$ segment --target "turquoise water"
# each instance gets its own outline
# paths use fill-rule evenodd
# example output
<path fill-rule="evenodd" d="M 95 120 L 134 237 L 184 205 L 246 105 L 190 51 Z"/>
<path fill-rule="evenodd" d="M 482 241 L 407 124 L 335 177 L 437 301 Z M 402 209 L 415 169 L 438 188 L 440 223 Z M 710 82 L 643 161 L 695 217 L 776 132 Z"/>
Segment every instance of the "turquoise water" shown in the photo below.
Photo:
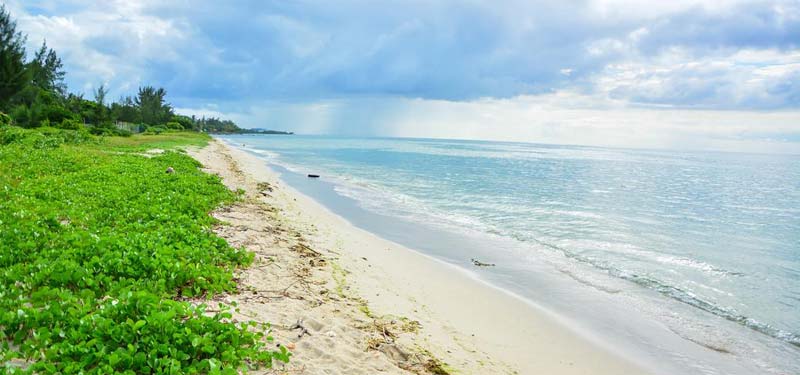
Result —
<path fill-rule="evenodd" d="M 639 289 L 660 297 L 667 306 L 679 302 L 680 308 L 653 314 L 655 308 L 640 308 L 655 319 L 679 313 L 687 317 L 670 317 L 671 330 L 696 342 L 705 335 L 686 331 L 689 319 L 701 328 L 725 333 L 711 346 L 728 355 L 759 356 L 755 369 L 783 374 L 798 370 L 800 339 L 800 156 L 678 152 L 472 141 L 317 137 L 305 136 L 225 136 L 225 140 L 260 154 L 269 162 L 299 173 L 319 173 L 333 185 L 336 193 L 353 200 L 366 211 L 456 233 L 498 240 L 495 252 L 485 249 L 478 252 L 484 261 L 499 263 L 488 278 L 525 295 L 543 258 L 584 287 L 616 293 L 622 290 L 634 297 Z M 458 259 L 458 250 L 451 249 L 446 258 Z M 656 298 L 649 298 L 654 307 L 662 303 Z M 501 262 L 515 263 L 503 268 Z"/>

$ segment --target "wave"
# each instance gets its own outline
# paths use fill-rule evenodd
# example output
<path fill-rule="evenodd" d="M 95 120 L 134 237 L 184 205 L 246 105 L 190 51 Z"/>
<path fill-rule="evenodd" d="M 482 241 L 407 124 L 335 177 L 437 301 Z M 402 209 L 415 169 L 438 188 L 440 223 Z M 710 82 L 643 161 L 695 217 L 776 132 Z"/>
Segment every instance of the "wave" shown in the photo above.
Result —
<path fill-rule="evenodd" d="M 336 191 L 343 195 L 354 199 L 369 210 L 399 217 L 413 218 L 417 221 L 424 217 L 427 222 L 461 230 L 468 228 L 492 235 L 512 238 L 521 242 L 533 241 L 544 247 L 557 250 L 569 258 L 605 272 L 610 275 L 636 284 L 659 293 L 665 296 L 788 343 L 800 348 L 800 334 L 785 331 L 736 312 L 734 309 L 723 307 L 707 301 L 688 291 L 651 277 L 629 272 L 609 264 L 573 252 L 567 249 L 519 234 L 507 233 L 501 229 L 489 226 L 473 217 L 451 213 L 445 214 L 433 208 L 424 202 L 404 194 L 387 191 L 373 184 L 354 178 L 346 178 L 343 184 L 337 184 Z M 708 273 L 738 277 L 745 276 L 743 272 L 727 270 L 699 260 L 676 256 L 639 250 L 637 254 L 658 262 L 692 268 Z M 619 291 L 594 284 L 572 272 L 561 270 L 561 272 L 581 283 L 606 292 L 615 293 Z M 597 218 L 602 216 L 576 211 L 567 211 L 559 213 L 580 217 Z"/>
<path fill-rule="evenodd" d="M 800 334 L 779 329 L 757 320 L 738 313 L 733 309 L 716 305 L 701 298 L 690 292 L 648 276 L 632 273 L 572 252 L 567 249 L 545 242 L 533 239 L 535 243 L 551 250 L 558 251 L 566 257 L 580 262 L 606 272 L 610 275 L 636 284 L 659 293 L 660 294 L 725 319 L 800 348 Z"/>
<path fill-rule="evenodd" d="M 402 190 L 396 178 L 391 188 L 375 182 L 369 177 L 358 178 L 351 165 L 343 165 L 333 159 L 317 164 L 292 164 L 295 159 L 260 149 L 237 146 L 260 155 L 270 163 L 280 165 L 294 172 L 301 172 L 310 166 L 329 168 L 325 172 L 334 183 L 334 189 L 341 195 L 354 199 L 364 208 L 370 211 L 462 231 L 469 230 L 499 237 L 512 238 L 524 243 L 536 243 L 547 249 L 559 252 L 567 258 L 589 266 L 613 277 L 627 281 L 698 309 L 800 348 L 800 334 L 780 329 L 738 312 L 733 308 L 718 305 L 694 293 L 654 277 L 625 270 L 625 266 L 592 258 L 575 252 L 566 247 L 561 247 L 509 229 L 505 224 L 537 208 L 504 201 L 471 199 L 467 196 L 433 196 L 415 197 L 414 190 L 429 190 L 425 180 L 402 180 Z M 623 152 L 583 155 L 585 150 L 545 150 L 532 154 L 526 148 L 521 150 L 505 145 L 496 149 L 482 145 L 453 150 L 439 145 L 423 144 L 407 148 L 391 148 L 395 152 L 414 152 L 436 155 L 525 159 L 526 160 L 553 157 L 561 158 L 620 159 L 634 159 L 638 162 L 649 161 L 650 154 L 635 158 Z M 665 267 L 675 266 L 698 270 L 704 273 L 737 277 L 746 276 L 742 272 L 727 270 L 694 258 L 637 249 L 623 249 L 627 256 L 646 259 Z M 602 222 L 615 219 L 578 209 L 567 200 L 563 201 L 557 196 L 545 196 L 537 205 L 545 206 L 548 213 L 570 218 L 574 222 L 581 221 Z M 610 293 L 618 292 L 596 283 L 577 273 L 561 270 L 565 274 L 580 283 Z M 788 214 L 797 213 L 794 208 L 782 209 L 759 205 L 729 206 L 752 211 L 778 211 Z M 684 221 L 705 222 L 705 218 L 697 215 L 682 214 L 667 214 L 658 212 L 658 219 L 672 218 Z M 451 205 L 467 200 L 472 207 L 485 214 L 476 217 L 474 210 L 466 212 Z M 592 189 L 594 196 L 609 194 L 608 189 Z M 688 199 L 668 199 L 667 203 L 679 205 Z M 638 222 L 649 220 L 646 215 L 633 218 Z M 436 204 L 446 200 L 448 205 Z"/>

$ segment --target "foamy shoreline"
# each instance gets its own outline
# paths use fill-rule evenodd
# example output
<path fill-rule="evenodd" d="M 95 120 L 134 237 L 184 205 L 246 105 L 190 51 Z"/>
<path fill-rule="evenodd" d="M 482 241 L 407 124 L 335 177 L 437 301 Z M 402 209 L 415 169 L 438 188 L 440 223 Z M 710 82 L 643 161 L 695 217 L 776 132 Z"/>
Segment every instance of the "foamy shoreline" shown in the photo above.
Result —
<path fill-rule="evenodd" d="M 247 218 L 265 221 L 264 225 L 270 225 L 269 221 L 280 220 L 283 225 L 303 234 L 311 246 L 321 252 L 332 255 L 333 266 L 328 271 L 332 279 L 343 278 L 347 293 L 364 300 L 361 313 L 368 317 L 387 316 L 402 317 L 403 321 L 419 322 L 419 331 L 401 335 L 395 341 L 400 350 L 426 350 L 460 373 L 583 374 L 649 373 L 640 366 L 574 332 L 555 316 L 547 312 L 475 279 L 451 266 L 357 228 L 319 204 L 288 186 L 258 158 L 248 153 L 215 140 L 210 146 L 193 154 L 209 171 L 222 175 L 229 187 L 246 189 L 248 196 L 262 199 L 278 210 L 277 215 Z M 361 352 L 332 347 L 328 353 L 318 349 L 305 351 L 301 340 L 296 348 L 295 363 L 307 363 L 305 373 L 348 373 L 356 359 Z M 341 329 L 363 330 L 362 317 L 340 314 L 336 324 Z M 325 308 L 324 303 L 317 308 L 305 308 L 302 313 L 314 319 L 330 319 L 336 312 Z M 322 369 L 313 356 L 337 355 L 342 363 L 349 363 L 349 367 L 337 366 L 335 358 Z M 259 182 L 266 182 L 273 190 L 268 193 L 254 191 Z M 385 368 L 381 371 L 402 373 L 406 370 Z M 237 167 L 240 172 L 237 176 L 225 175 Z M 383 351 L 390 363 L 399 361 Z M 242 311 L 261 308 L 257 306 L 243 306 Z"/>

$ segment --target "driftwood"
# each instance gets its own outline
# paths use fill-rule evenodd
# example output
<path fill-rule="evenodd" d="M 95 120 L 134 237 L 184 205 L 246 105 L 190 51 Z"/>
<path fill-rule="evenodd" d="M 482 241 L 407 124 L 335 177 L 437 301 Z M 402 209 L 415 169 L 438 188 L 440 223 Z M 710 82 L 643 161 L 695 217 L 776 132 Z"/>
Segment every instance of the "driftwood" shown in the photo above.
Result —
<path fill-rule="evenodd" d="M 308 174 L 307 177 L 312 178 L 319 178 L 320 176 L 316 174 Z"/>
<path fill-rule="evenodd" d="M 321 253 L 301 243 L 297 243 L 296 245 L 290 247 L 290 250 L 292 250 L 299 253 L 301 257 L 321 257 L 322 255 Z"/>
<path fill-rule="evenodd" d="M 291 330 L 299 329 L 300 331 L 297 337 L 301 338 L 305 335 L 309 335 L 311 334 L 308 330 L 303 324 L 303 320 L 302 319 L 298 319 L 298 320 L 295 324 L 288 328 Z"/>

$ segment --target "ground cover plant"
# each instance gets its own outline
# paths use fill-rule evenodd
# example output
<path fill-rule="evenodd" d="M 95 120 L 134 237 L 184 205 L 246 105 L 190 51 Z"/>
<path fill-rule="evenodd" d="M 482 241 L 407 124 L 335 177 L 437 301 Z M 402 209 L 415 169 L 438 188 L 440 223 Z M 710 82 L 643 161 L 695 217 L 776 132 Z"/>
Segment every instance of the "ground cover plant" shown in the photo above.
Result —
<path fill-rule="evenodd" d="M 235 290 L 233 270 L 251 263 L 252 253 L 231 247 L 209 229 L 215 222 L 208 212 L 237 198 L 216 177 L 199 171 L 199 163 L 182 153 L 170 149 L 162 154 L 142 156 L 141 150 L 207 142 L 209 136 L 198 133 L 165 133 L 160 135 L 104 138 L 90 135 L 84 130 L 34 129 L 0 126 L 0 373 L 185 373 L 234 374 L 246 368 L 271 365 L 274 360 L 288 361 L 288 352 L 269 343 L 266 327 L 247 322 L 233 322 L 228 306 L 213 306 L 214 314 L 204 305 L 184 301 Z M 175 173 L 164 173 L 170 166 Z"/>

